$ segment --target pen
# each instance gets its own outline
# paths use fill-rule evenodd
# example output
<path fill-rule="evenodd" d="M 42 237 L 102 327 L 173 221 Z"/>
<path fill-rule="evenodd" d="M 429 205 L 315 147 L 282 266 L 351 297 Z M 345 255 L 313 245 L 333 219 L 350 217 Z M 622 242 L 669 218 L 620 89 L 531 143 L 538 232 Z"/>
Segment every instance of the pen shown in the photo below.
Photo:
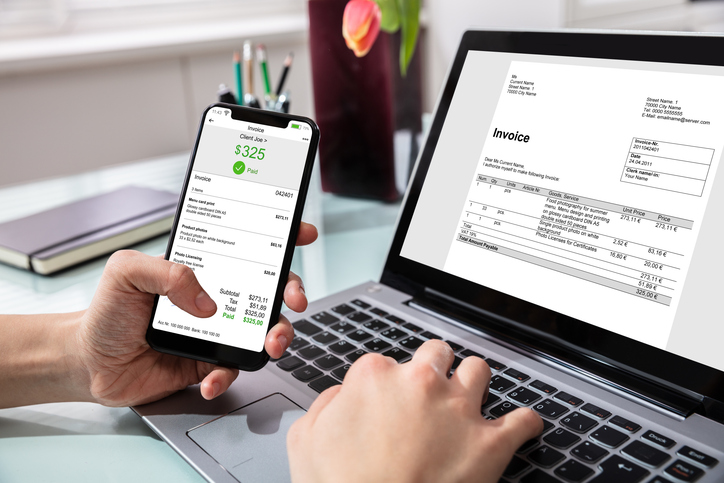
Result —
<path fill-rule="evenodd" d="M 284 84 L 289 70 L 293 60 L 293 53 L 289 53 L 285 59 L 283 69 L 277 86 L 276 93 L 277 96 L 281 95 Z"/>
<path fill-rule="evenodd" d="M 259 63 L 261 70 L 262 78 L 264 83 L 264 87 L 265 97 L 270 100 L 271 95 L 271 91 L 269 75 L 268 71 L 267 54 L 264 44 L 257 44 L 257 59 Z"/>
<path fill-rule="evenodd" d="M 220 84 L 217 94 L 219 102 L 222 102 L 230 104 L 237 104 L 237 100 L 234 95 L 230 90 L 225 84 Z"/>
<path fill-rule="evenodd" d="M 239 51 L 235 51 L 233 55 L 233 60 L 235 77 L 237 94 L 238 103 L 243 105 L 243 96 L 244 96 L 242 84 L 241 66 L 240 55 Z"/>
<path fill-rule="evenodd" d="M 253 84 L 253 61 L 252 42 L 249 40 L 245 40 L 243 47 L 243 55 L 244 77 L 243 83 L 246 90 L 243 96 L 243 104 L 249 105 L 248 99 L 253 96 L 254 89 Z"/>

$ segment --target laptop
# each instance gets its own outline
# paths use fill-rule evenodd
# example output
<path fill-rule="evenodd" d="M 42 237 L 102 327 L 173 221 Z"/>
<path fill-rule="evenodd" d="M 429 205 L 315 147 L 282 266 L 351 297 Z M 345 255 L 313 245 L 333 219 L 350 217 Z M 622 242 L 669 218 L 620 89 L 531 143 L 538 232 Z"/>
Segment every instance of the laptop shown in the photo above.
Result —
<path fill-rule="evenodd" d="M 286 354 L 257 373 L 243 373 L 224 396 L 206 403 L 195 387 L 133 410 L 209 482 L 288 481 L 285 433 L 321 391 L 342 382 L 351 364 L 366 353 L 378 352 L 404 363 L 426 339 L 443 339 L 456 351 L 454 368 L 467 356 L 482 356 L 493 370 L 489 397 L 480 407 L 485 418 L 498 418 L 518 407 L 530 407 L 544 418 L 545 433 L 525 443 L 512 458 L 501 481 L 511 483 L 556 482 L 724 482 L 724 317 L 721 304 L 724 275 L 724 171 L 721 167 L 724 136 L 724 37 L 702 35 L 549 31 L 469 31 L 464 34 L 437 105 L 431 127 L 408 188 L 381 278 L 311 303 L 303 314 L 288 314 L 297 334 Z"/>

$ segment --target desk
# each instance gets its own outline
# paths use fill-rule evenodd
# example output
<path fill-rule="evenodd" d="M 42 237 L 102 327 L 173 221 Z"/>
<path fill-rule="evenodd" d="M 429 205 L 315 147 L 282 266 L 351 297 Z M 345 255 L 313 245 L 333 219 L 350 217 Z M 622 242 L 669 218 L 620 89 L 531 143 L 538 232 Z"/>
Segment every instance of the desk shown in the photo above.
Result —
<path fill-rule="evenodd" d="M 108 408 L 88 403 L 57 403 L 0 410 L 0 482 L 25 481 L 156 481 L 199 482 L 204 480 L 160 439 L 128 408 Z M 307 296 L 312 300 L 366 281 L 379 278 L 393 233 L 399 205 L 341 198 L 321 193 L 318 173 L 315 172 L 302 219 L 317 225 L 321 238 L 311 246 L 296 249 L 292 269 L 304 279 Z M 188 153 L 114 167 L 88 173 L 0 189 L 0 222 L 23 216 L 64 203 L 109 191 L 129 183 L 177 192 L 183 181 Z M 108 257 L 104 257 L 47 278 L 0 264 L 0 311 L 7 314 L 17 314 L 76 311 L 88 307 Z M 165 252 L 167 239 L 165 235 L 136 245 L 135 249 L 154 255 Z"/>

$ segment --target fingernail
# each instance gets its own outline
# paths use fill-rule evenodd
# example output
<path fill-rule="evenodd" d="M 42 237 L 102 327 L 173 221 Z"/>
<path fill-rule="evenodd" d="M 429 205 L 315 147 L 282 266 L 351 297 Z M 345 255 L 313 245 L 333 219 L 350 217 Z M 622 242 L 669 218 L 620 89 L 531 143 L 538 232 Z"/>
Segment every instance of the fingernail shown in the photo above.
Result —
<path fill-rule="evenodd" d="M 303 286 L 303 285 L 300 284 L 299 287 L 299 292 L 303 295 L 305 295 L 305 290 Z"/>
<path fill-rule="evenodd" d="M 287 347 L 288 341 L 288 339 L 283 335 L 281 335 L 277 337 L 277 340 L 281 347 L 282 351 L 285 351 Z"/>
<path fill-rule="evenodd" d="M 219 394 L 220 390 L 220 384 L 218 383 L 213 383 L 212 386 L 212 398 L 214 398 Z"/>
<path fill-rule="evenodd" d="M 195 300 L 195 304 L 198 309 L 202 311 L 207 312 L 212 311 L 216 309 L 216 304 L 206 292 L 203 289 L 197 296 Z"/>

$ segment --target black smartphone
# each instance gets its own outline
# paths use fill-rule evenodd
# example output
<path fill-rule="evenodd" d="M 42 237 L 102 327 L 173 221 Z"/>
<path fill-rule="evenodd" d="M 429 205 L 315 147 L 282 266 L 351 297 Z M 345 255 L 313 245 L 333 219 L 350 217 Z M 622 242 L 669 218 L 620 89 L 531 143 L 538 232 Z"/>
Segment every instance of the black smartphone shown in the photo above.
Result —
<path fill-rule="evenodd" d="M 151 347 L 158 351 L 249 371 L 261 369 L 270 358 L 264 348 L 265 336 L 278 320 L 319 138 L 319 129 L 309 118 L 218 103 L 210 106 L 204 112 L 188 167 L 165 257 L 171 261 L 189 266 L 201 284 L 217 305 L 217 312 L 210 318 L 197 318 L 176 307 L 166 296 L 156 296 L 146 338 Z"/>

